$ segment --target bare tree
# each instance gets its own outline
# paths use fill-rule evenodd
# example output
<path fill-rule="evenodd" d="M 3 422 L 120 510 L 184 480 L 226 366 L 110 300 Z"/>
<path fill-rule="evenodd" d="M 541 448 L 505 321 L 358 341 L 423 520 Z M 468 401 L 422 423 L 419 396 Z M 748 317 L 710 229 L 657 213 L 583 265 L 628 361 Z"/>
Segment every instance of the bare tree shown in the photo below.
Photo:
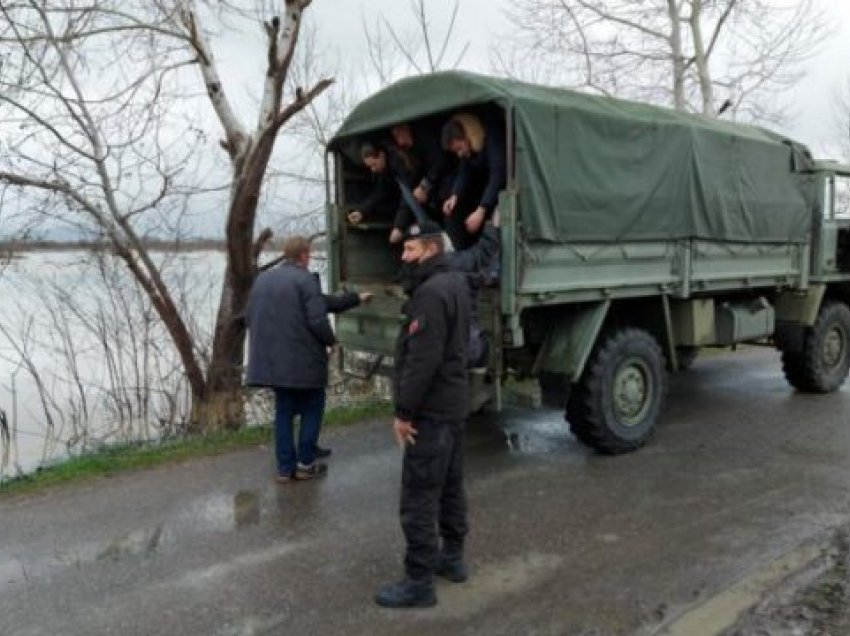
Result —
<path fill-rule="evenodd" d="M 325 77 L 309 87 L 285 91 L 303 17 L 312 0 L 258 1 L 256 10 L 272 16 L 262 24 L 266 40 L 265 71 L 259 107 L 253 124 L 239 117 L 224 86 L 203 21 L 218 12 L 243 17 L 248 13 L 225 2 L 200 4 L 192 0 L 162 0 L 128 5 L 117 0 L 93 0 L 82 5 L 74 0 L 24 0 L 15 4 L 0 3 L 0 109 L 0 114 L 22 131 L 9 143 L 9 152 L 0 159 L 0 182 L 31 194 L 41 213 L 65 216 L 68 209 L 76 213 L 90 231 L 103 237 L 148 297 L 179 356 L 192 396 L 192 423 L 197 430 L 242 425 L 241 385 L 245 327 L 241 318 L 256 271 L 260 247 L 254 237 L 258 206 L 279 131 L 333 82 Z M 195 149 L 207 136 L 191 115 L 197 107 L 196 95 L 186 88 L 186 66 L 194 67 L 223 133 L 221 144 L 230 166 L 225 230 L 227 261 L 210 353 L 205 359 L 171 290 L 146 246 L 144 236 L 186 207 L 186 197 L 197 191 Z M 192 123 L 177 125 L 175 112 Z"/>
<path fill-rule="evenodd" d="M 168 337 L 144 290 L 136 284 L 126 268 L 116 267 L 116 256 L 98 250 L 81 256 L 76 251 L 53 253 L 45 261 L 18 268 L 2 283 L 5 302 L 0 313 L 0 359 L 22 371 L 15 371 L 3 401 L 4 405 L 11 404 L 12 429 L 26 437 L 24 448 L 15 450 L 23 469 L 33 469 L 35 461 L 50 461 L 60 454 L 83 453 L 106 443 L 133 443 L 185 432 L 189 401 L 186 379 L 174 347 L 162 346 Z M 184 298 L 182 289 L 190 287 L 201 297 L 205 294 L 203 269 L 194 267 L 194 276 L 178 267 L 187 259 L 173 259 L 177 267 L 163 266 L 163 271 L 178 295 L 181 310 L 186 306 L 200 307 L 197 298 Z M 159 261 L 170 260 L 170 254 L 158 252 L 154 257 Z M 28 252 L 25 257 L 30 262 L 39 260 L 36 252 Z M 40 440 L 38 448 L 31 442 Z"/>
<path fill-rule="evenodd" d="M 470 46 L 469 40 L 457 47 L 456 36 L 457 19 L 460 6 L 459 0 L 455 0 L 449 15 L 447 24 L 441 34 L 433 26 L 432 19 L 429 15 L 427 0 L 410 0 L 410 9 L 414 27 L 403 29 L 393 24 L 385 17 L 380 17 L 371 28 L 367 21 L 363 19 L 363 27 L 367 42 L 370 65 L 382 84 L 397 78 L 400 69 L 405 72 L 425 73 L 457 68 L 465 56 Z M 444 4 L 437 3 L 442 15 L 445 11 Z"/>
<path fill-rule="evenodd" d="M 672 105 L 676 109 L 715 115 L 723 104 L 734 113 L 745 111 L 751 119 L 765 119 L 779 114 L 761 99 L 765 94 L 793 84 L 799 78 L 799 63 L 811 55 L 827 31 L 823 15 L 812 0 L 786 3 L 778 0 L 647 0 L 635 3 L 629 0 L 516 0 L 508 15 L 514 28 L 507 54 L 497 49 L 493 61 L 502 72 L 522 76 L 533 58 L 535 68 L 545 68 L 550 80 L 607 94 Z"/>
<path fill-rule="evenodd" d="M 834 113 L 831 139 L 831 143 L 827 144 L 827 150 L 839 157 L 846 163 L 850 164 L 850 78 L 849 76 L 835 92 L 834 97 Z M 843 218 L 850 218 L 850 178 L 840 177 L 834 180 L 835 196 L 834 202 L 836 215 Z"/>
<path fill-rule="evenodd" d="M 850 77 L 848 77 L 840 88 L 835 92 L 834 107 L 834 124 L 835 138 L 838 142 L 838 151 L 845 161 L 850 162 Z"/>

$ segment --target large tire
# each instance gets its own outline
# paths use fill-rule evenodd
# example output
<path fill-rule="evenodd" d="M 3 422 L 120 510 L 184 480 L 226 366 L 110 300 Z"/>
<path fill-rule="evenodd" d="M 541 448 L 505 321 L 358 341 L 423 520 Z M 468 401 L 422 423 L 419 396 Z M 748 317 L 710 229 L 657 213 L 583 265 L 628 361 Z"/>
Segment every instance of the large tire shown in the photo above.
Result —
<path fill-rule="evenodd" d="M 630 452 L 642 446 L 651 436 L 662 407 L 666 386 L 665 360 L 657 341 L 643 329 L 624 328 L 604 336 L 594 350 L 581 378 L 574 386 L 568 403 L 566 416 L 572 432 L 580 441 L 602 453 L 617 454 Z"/>
<path fill-rule="evenodd" d="M 844 382 L 850 369 L 850 309 L 845 303 L 834 301 L 825 301 L 813 326 L 805 331 L 802 352 L 783 351 L 782 356 L 783 371 L 789 384 L 801 391 L 816 393 L 829 393 L 838 389 Z"/>

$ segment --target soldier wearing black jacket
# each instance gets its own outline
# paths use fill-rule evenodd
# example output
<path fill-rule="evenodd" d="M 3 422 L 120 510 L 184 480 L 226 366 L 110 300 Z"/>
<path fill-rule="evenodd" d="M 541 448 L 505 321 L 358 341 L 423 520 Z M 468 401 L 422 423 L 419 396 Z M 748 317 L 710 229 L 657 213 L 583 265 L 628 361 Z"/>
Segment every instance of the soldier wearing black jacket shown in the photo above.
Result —
<path fill-rule="evenodd" d="M 442 141 L 445 148 L 458 157 L 460 161 L 450 197 L 443 204 L 443 212 L 446 216 L 446 228 L 456 249 L 462 249 L 472 244 L 486 219 L 491 217 L 497 204 L 499 192 L 505 188 L 507 177 L 507 160 L 505 134 L 502 127 L 491 122 L 485 122 L 474 114 L 460 113 L 453 116 L 444 126 L 442 132 Z"/>
<path fill-rule="evenodd" d="M 402 123 L 394 125 L 390 130 L 396 148 L 412 157 L 419 164 L 422 175 L 412 190 L 412 195 L 419 204 L 423 205 L 426 209 L 436 211 L 437 219 L 441 216 L 439 212 L 444 202 L 451 194 L 456 167 L 454 159 L 443 147 L 441 141 L 442 121 L 437 119 L 421 119 L 411 123 Z M 415 220 L 411 217 L 405 227 Z"/>
<path fill-rule="evenodd" d="M 401 194 L 401 187 L 411 189 L 421 176 L 421 167 L 410 155 L 393 147 L 370 143 L 364 143 L 361 148 L 361 159 L 374 176 L 374 185 L 366 199 L 350 211 L 347 218 L 353 224 L 378 221 L 383 222 L 392 221 L 392 229 L 390 235 L 390 243 L 396 243 L 401 240 L 403 231 L 410 223 L 411 213 L 407 210 Z"/>
<path fill-rule="evenodd" d="M 405 290 L 409 297 L 404 309 L 405 319 L 398 338 L 393 392 L 395 413 L 394 430 L 397 441 L 404 449 L 401 502 L 401 524 L 406 538 L 405 579 L 382 587 L 376 595 L 376 603 L 386 607 L 426 607 L 436 604 L 432 577 L 436 574 L 459 583 L 467 578 L 463 557 L 464 540 L 467 533 L 466 504 L 463 482 L 463 438 L 468 408 L 467 362 L 466 355 L 471 316 L 469 289 L 464 274 L 452 270 L 442 250 L 442 238 L 439 226 L 427 222 L 410 227 L 405 237 L 403 261 L 413 265 Z"/>

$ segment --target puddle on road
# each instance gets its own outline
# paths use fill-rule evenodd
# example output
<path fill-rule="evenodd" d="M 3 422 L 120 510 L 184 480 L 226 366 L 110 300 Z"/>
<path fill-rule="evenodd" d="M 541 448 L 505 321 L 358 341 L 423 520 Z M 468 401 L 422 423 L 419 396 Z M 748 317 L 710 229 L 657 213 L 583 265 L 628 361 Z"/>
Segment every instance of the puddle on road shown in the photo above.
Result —
<path fill-rule="evenodd" d="M 518 409 L 504 410 L 500 417 L 500 424 L 503 430 L 508 447 L 511 452 L 530 454 L 561 452 L 565 448 L 576 444 L 575 439 L 569 431 L 569 427 L 564 419 L 562 411 L 551 409 L 536 409 L 532 410 Z"/>
<path fill-rule="evenodd" d="M 79 567 L 84 564 L 105 561 L 119 561 L 137 558 L 148 558 L 168 547 L 200 534 L 240 530 L 260 523 L 262 512 L 260 491 L 242 490 L 233 495 L 221 493 L 197 499 L 159 524 L 122 533 L 101 541 L 84 542 L 38 553 L 17 555 L 0 553 L 0 590 L 10 585 L 25 583 L 54 571 L 58 568 Z"/>
<path fill-rule="evenodd" d="M 237 529 L 258 524 L 261 516 L 260 500 L 257 491 L 239 491 L 233 498 L 233 515 L 234 525 Z"/>

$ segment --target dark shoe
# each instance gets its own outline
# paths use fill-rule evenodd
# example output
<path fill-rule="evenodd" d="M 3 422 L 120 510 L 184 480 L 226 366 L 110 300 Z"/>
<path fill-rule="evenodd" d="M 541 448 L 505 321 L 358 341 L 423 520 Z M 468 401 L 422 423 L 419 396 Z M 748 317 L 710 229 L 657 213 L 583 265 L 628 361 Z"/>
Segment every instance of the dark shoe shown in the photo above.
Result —
<path fill-rule="evenodd" d="M 332 454 L 332 450 L 327 448 L 323 448 L 318 445 L 314 447 L 314 455 L 315 459 L 323 459 L 328 457 Z"/>
<path fill-rule="evenodd" d="M 460 583 L 468 580 L 468 569 L 461 557 L 449 557 L 441 554 L 436 571 L 436 575 L 454 583 Z"/>
<path fill-rule="evenodd" d="M 298 481 L 308 480 L 325 475 L 328 469 L 326 464 L 315 462 L 306 466 L 299 463 L 294 474 L 294 479 Z"/>
<path fill-rule="evenodd" d="M 432 581 L 420 581 L 407 578 L 401 581 L 382 586 L 375 596 L 375 602 L 382 607 L 391 608 L 421 608 L 434 606 L 437 602 Z"/>

